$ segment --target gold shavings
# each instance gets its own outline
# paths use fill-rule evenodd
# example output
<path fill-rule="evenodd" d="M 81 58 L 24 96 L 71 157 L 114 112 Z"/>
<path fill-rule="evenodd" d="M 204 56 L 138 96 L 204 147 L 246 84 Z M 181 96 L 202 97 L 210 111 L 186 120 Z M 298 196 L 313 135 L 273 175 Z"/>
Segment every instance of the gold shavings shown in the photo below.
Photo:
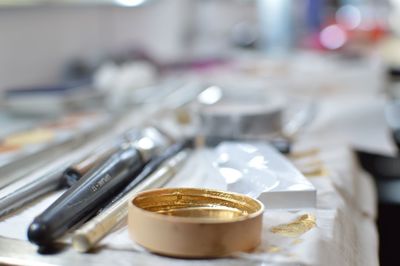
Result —
<path fill-rule="evenodd" d="M 302 163 L 298 163 L 294 162 L 294 163 L 301 173 L 307 177 L 311 178 L 312 177 L 317 177 L 326 176 L 330 173 L 324 163 L 320 160 L 315 160 L 310 162 Z"/>
<path fill-rule="evenodd" d="M 287 253 L 286 256 L 290 258 L 297 258 L 297 255 L 293 253 Z"/>
<path fill-rule="evenodd" d="M 281 252 L 281 248 L 277 246 L 270 246 L 267 251 L 269 253 L 277 253 Z"/>
<path fill-rule="evenodd" d="M 302 166 L 310 168 L 315 167 L 313 168 L 318 167 L 319 167 L 325 164 L 321 161 L 322 160 L 316 159 L 315 160 L 300 164 L 302 165 Z"/>
<path fill-rule="evenodd" d="M 302 243 L 303 241 L 303 239 L 297 238 L 295 239 L 291 242 L 292 245 L 296 245 Z"/>
<path fill-rule="evenodd" d="M 316 219 L 314 215 L 308 214 L 304 214 L 291 223 L 278 225 L 270 229 L 271 232 L 277 234 L 288 237 L 298 237 L 316 226 Z"/>
<path fill-rule="evenodd" d="M 317 168 L 311 169 L 301 169 L 302 174 L 309 178 L 316 177 L 327 176 L 329 175 L 329 171 L 328 170 L 325 166 L 322 166 Z"/>
<path fill-rule="evenodd" d="M 187 109 L 179 108 L 179 109 L 175 111 L 175 115 L 176 119 L 179 124 L 184 125 L 190 124 L 192 119 L 191 118 L 190 114 Z"/>
<path fill-rule="evenodd" d="M 313 148 L 311 149 L 300 151 L 293 152 L 288 156 L 292 159 L 300 159 L 306 157 L 310 157 L 318 155 L 320 153 L 320 149 L 316 148 Z"/>
<path fill-rule="evenodd" d="M 195 138 L 195 142 L 194 146 L 197 147 L 205 147 L 205 145 L 206 141 L 204 136 L 196 136 Z"/>

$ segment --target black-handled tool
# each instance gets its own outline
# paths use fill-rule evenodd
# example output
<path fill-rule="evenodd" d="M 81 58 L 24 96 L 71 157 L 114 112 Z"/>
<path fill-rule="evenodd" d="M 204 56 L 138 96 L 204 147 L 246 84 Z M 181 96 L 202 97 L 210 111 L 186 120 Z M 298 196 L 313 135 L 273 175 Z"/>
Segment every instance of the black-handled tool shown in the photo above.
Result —
<path fill-rule="evenodd" d="M 161 138 L 160 134 L 150 134 L 150 136 L 143 136 L 136 143 L 128 142 L 123 143 L 117 153 L 113 154 L 112 156 L 99 166 L 94 168 L 85 175 L 40 215 L 34 219 L 28 230 L 28 239 L 32 242 L 42 247 L 48 247 L 52 245 L 56 239 L 60 237 L 70 229 L 82 223 L 91 217 L 101 208 L 124 188 L 140 171 L 148 160 L 160 152 L 160 149 L 165 149 L 166 141 L 159 141 L 153 137 Z"/>
<path fill-rule="evenodd" d="M 186 148 L 193 148 L 194 143 L 194 139 L 191 138 L 186 140 L 179 142 L 167 148 L 161 155 L 157 156 L 148 163 L 146 165 L 137 177 L 132 180 L 124 189 L 107 204 L 104 209 L 105 209 L 112 205 L 131 191 L 135 187 L 147 177 L 152 173 L 167 160 Z"/>

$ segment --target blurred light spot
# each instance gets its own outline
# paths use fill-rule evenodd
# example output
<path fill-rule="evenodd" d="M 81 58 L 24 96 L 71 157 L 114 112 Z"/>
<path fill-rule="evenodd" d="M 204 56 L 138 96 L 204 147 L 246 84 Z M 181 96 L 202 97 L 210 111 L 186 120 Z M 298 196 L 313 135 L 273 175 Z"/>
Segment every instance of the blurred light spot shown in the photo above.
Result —
<path fill-rule="evenodd" d="M 116 3 L 123 6 L 132 7 L 138 6 L 146 2 L 148 0 L 115 0 Z"/>
<path fill-rule="evenodd" d="M 328 48 L 326 49 L 334 50 L 339 48 L 343 46 L 347 40 L 347 36 L 344 30 L 339 27 L 340 26 L 334 25 L 330 25 L 322 30 L 320 34 L 320 41 L 323 47 Z"/>
<path fill-rule="evenodd" d="M 376 19 L 377 13 L 378 11 L 374 8 L 372 6 L 364 5 L 361 10 L 362 16 L 361 25 L 360 23 L 359 29 L 362 30 L 366 31 L 370 31 L 374 29 L 376 25 Z"/>
<path fill-rule="evenodd" d="M 351 5 L 345 5 L 338 9 L 336 13 L 336 21 L 341 25 L 350 30 L 352 30 L 360 26 L 361 22 L 361 14 L 360 10 L 356 7 Z"/>
<path fill-rule="evenodd" d="M 227 153 L 222 153 L 218 158 L 218 163 L 220 163 L 220 164 L 228 162 L 229 158 L 229 154 Z"/>
<path fill-rule="evenodd" d="M 154 143 L 153 140 L 147 137 L 144 137 L 139 140 L 138 141 L 137 143 L 140 148 L 145 149 L 152 149 L 154 147 Z"/>
<path fill-rule="evenodd" d="M 266 161 L 264 156 L 260 155 L 256 155 L 248 162 L 248 166 L 257 169 L 265 169 L 266 167 Z"/>
<path fill-rule="evenodd" d="M 203 91 L 203 92 L 199 94 L 198 99 L 198 100 L 200 103 L 209 105 L 214 104 L 219 101 L 222 97 L 222 89 L 216 86 L 211 86 Z"/>
<path fill-rule="evenodd" d="M 240 144 L 238 145 L 240 149 L 241 149 L 247 153 L 251 154 L 257 151 L 257 148 L 255 146 L 246 144 Z"/>
<path fill-rule="evenodd" d="M 220 174 L 224 177 L 227 184 L 231 184 L 236 182 L 242 177 L 242 173 L 239 170 L 231 168 L 225 167 L 220 167 L 219 170 Z"/>

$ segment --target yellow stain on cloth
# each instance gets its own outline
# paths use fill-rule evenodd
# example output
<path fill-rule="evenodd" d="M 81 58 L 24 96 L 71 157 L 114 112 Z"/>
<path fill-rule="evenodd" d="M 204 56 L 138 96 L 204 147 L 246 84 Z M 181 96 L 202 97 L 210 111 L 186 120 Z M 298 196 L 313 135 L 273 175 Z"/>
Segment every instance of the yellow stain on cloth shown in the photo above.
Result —
<path fill-rule="evenodd" d="M 192 119 L 190 113 L 186 110 L 182 108 L 179 109 L 175 111 L 175 116 L 178 123 L 182 125 L 186 125 L 191 123 Z"/>
<path fill-rule="evenodd" d="M 53 140 L 55 134 L 52 130 L 42 129 L 37 128 L 39 129 L 35 129 L 27 131 L 14 134 L 9 136 L 4 139 L 3 143 L 6 145 L 18 145 L 22 146 L 32 144 L 37 144 L 47 142 Z"/>
<path fill-rule="evenodd" d="M 308 178 L 319 177 L 325 177 L 329 175 L 329 170 L 323 165 L 320 166 L 320 167 L 305 169 L 303 169 L 299 168 L 300 172 L 305 176 Z"/>
<path fill-rule="evenodd" d="M 296 245 L 302 243 L 303 241 L 303 239 L 297 238 L 295 239 L 291 242 L 292 245 Z"/>
<path fill-rule="evenodd" d="M 320 149 L 316 148 L 311 148 L 311 149 L 300 151 L 292 152 L 287 156 L 291 159 L 295 160 L 312 157 L 316 157 L 320 153 Z"/>
<path fill-rule="evenodd" d="M 316 219 L 314 215 L 308 214 L 304 214 L 292 222 L 291 222 L 287 224 L 282 224 L 274 227 L 270 229 L 271 232 L 277 234 L 288 237 L 298 237 L 316 226 Z"/>
<path fill-rule="evenodd" d="M 328 176 L 329 172 L 323 161 L 322 162 L 319 158 L 320 149 L 316 148 L 311 149 L 293 153 L 288 156 L 289 158 L 299 171 L 305 176 L 309 178 L 318 177 Z"/>
<path fill-rule="evenodd" d="M 282 249 L 280 247 L 276 246 L 270 246 L 267 251 L 269 253 L 277 253 L 281 252 Z"/>

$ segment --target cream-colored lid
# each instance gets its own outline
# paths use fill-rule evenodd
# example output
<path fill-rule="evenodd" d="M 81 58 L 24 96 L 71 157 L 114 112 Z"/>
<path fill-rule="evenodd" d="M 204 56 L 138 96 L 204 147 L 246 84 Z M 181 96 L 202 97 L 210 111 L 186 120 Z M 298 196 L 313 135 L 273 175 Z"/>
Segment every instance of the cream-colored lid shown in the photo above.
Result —
<path fill-rule="evenodd" d="M 196 258 L 205 257 L 215 257 L 228 256 L 234 252 L 252 250 L 261 242 L 263 203 L 244 195 L 216 190 L 192 188 L 166 188 L 146 191 L 139 194 L 129 202 L 128 226 L 131 238 L 139 244 L 153 252 L 170 256 Z"/>

